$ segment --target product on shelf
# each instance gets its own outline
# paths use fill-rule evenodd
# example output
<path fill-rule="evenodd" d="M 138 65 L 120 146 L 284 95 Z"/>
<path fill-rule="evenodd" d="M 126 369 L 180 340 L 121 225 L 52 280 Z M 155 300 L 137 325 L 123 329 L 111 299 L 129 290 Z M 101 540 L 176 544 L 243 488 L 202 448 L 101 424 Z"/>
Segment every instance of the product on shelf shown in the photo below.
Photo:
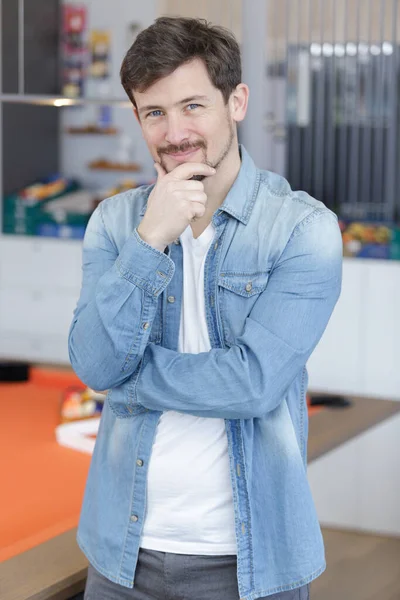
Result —
<path fill-rule="evenodd" d="M 70 127 L 66 129 L 67 133 L 72 134 L 79 135 L 86 134 L 109 135 L 116 135 L 118 132 L 117 128 L 113 127 L 101 127 L 97 125 L 93 124 L 89 124 L 81 127 Z"/>
<path fill-rule="evenodd" d="M 32 235 L 68 238 L 82 239 L 89 219 L 94 207 L 93 194 L 79 189 L 78 183 L 74 180 L 55 175 L 26 187 L 17 193 L 5 197 L 3 204 L 3 232 L 7 234 Z"/>
<path fill-rule="evenodd" d="M 360 221 L 348 221 L 340 220 L 339 223 L 342 234 L 343 244 L 343 256 L 350 257 L 380 259 L 400 260 L 400 225 L 392 223 Z"/>
<path fill-rule="evenodd" d="M 85 39 L 87 27 L 87 7 L 83 6 L 78 6 L 71 2 L 63 5 L 62 11 L 61 52 L 61 68 L 62 90 L 63 95 L 73 98 L 82 96 L 88 61 L 88 51 L 87 44 Z"/>
<path fill-rule="evenodd" d="M 88 221 L 92 213 L 101 201 L 117 194 L 139 186 L 154 183 L 154 180 L 140 181 L 130 178 L 123 179 L 110 188 L 99 191 L 81 189 L 76 181 L 56 174 L 41 181 L 28 186 L 19 192 L 5 197 L 3 204 L 3 233 L 10 234 L 52 237 L 68 239 L 83 239 Z"/>
<path fill-rule="evenodd" d="M 30 205 L 32 205 L 40 201 L 44 201 L 53 199 L 71 190 L 76 189 L 78 186 L 76 181 L 63 177 L 57 174 L 48 177 L 38 182 L 36 182 L 24 188 L 18 192 L 18 198 Z"/>
<path fill-rule="evenodd" d="M 101 170 L 131 171 L 140 171 L 141 169 L 140 165 L 134 162 L 128 162 L 126 163 L 114 162 L 107 159 L 101 158 L 96 160 L 92 161 L 88 165 L 90 169 Z"/>
<path fill-rule="evenodd" d="M 105 394 L 97 392 L 89 388 L 84 389 L 75 387 L 65 389 L 62 399 L 60 413 L 60 419 L 61 423 L 64 423 L 86 419 L 100 416 L 103 406 L 105 398 Z"/>

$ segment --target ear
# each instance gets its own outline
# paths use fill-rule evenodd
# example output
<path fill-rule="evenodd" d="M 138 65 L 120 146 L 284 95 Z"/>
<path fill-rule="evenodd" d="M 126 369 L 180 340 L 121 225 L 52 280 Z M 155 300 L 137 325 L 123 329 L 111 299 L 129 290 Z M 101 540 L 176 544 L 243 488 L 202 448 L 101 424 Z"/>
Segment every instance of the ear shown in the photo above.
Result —
<path fill-rule="evenodd" d="M 241 82 L 235 89 L 232 93 L 229 101 L 230 107 L 231 116 L 234 121 L 239 122 L 243 120 L 246 114 L 247 110 L 249 95 L 249 89 L 247 85 Z"/>
<path fill-rule="evenodd" d="M 141 124 L 140 117 L 137 109 L 134 105 L 133 107 L 133 111 L 136 118 L 139 124 L 140 126 Z"/>

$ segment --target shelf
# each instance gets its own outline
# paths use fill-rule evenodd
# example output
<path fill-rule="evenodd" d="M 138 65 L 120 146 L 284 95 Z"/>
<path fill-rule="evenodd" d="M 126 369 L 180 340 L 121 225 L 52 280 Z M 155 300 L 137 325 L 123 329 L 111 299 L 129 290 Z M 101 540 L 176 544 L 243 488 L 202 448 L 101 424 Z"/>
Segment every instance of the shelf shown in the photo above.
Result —
<path fill-rule="evenodd" d="M 90 125 L 83 127 L 70 127 L 66 129 L 66 133 L 73 135 L 116 135 L 118 132 L 117 128 L 112 127 L 103 128 Z"/>
<path fill-rule="evenodd" d="M 100 160 L 93 161 L 88 164 L 88 168 L 92 170 L 107 171 L 125 171 L 134 172 L 141 171 L 141 166 L 138 164 L 133 162 L 131 163 L 115 163 L 102 159 L 98 159 Z"/>
<path fill-rule="evenodd" d="M 82 106 L 90 104 L 101 105 L 113 105 L 125 108 L 131 108 L 132 106 L 131 102 L 127 100 L 115 98 L 68 98 L 60 96 L 25 94 L 6 94 L 0 94 L 0 103 L 18 103 L 39 105 L 60 107 L 77 106 Z"/>

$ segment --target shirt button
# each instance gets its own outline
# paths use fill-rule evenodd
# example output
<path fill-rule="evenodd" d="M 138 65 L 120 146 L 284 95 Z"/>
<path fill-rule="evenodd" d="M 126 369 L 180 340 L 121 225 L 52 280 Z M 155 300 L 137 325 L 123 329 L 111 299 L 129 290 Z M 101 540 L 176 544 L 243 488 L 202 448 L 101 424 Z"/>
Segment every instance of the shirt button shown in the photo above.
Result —
<path fill-rule="evenodd" d="M 130 521 L 137 522 L 138 520 L 138 516 L 136 515 L 132 515 L 130 519 L 132 520 Z"/>
<path fill-rule="evenodd" d="M 143 464 L 143 460 L 139 459 L 136 461 L 137 466 L 142 467 L 144 463 Z"/>
<path fill-rule="evenodd" d="M 147 322 L 146 321 L 143 325 L 143 329 L 146 330 L 149 328 L 150 324 Z"/>
<path fill-rule="evenodd" d="M 252 283 L 250 282 L 248 283 L 247 283 L 245 288 L 247 292 L 250 292 L 252 289 Z"/>
<path fill-rule="evenodd" d="M 174 244 L 177 245 L 181 244 L 180 243 L 180 241 L 181 240 L 178 239 L 174 240 Z"/>
<path fill-rule="evenodd" d="M 167 299 L 169 303 L 174 303 L 175 301 L 175 297 L 171 295 L 170 297 L 169 295 Z"/>
<path fill-rule="evenodd" d="M 218 241 L 217 241 L 214 246 L 214 250 L 217 250 L 218 246 Z"/>

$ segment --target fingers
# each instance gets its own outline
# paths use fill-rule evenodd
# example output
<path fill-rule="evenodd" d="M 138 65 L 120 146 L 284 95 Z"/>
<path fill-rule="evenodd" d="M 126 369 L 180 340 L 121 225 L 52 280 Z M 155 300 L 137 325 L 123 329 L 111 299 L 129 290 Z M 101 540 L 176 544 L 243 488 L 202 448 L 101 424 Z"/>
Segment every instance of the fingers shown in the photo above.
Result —
<path fill-rule="evenodd" d="M 174 197 L 184 202 L 192 201 L 199 202 L 203 204 L 207 203 L 208 198 L 204 191 L 195 191 L 179 190 L 174 193 Z"/>
<path fill-rule="evenodd" d="M 168 174 L 168 177 L 175 180 L 185 180 L 190 179 L 194 174 L 203 175 L 207 177 L 215 174 L 216 170 L 208 165 L 204 163 L 195 163 L 188 162 L 180 165 Z"/>
<path fill-rule="evenodd" d="M 208 199 L 207 195 L 203 192 L 192 192 L 188 198 L 191 202 L 196 202 L 205 205 L 207 204 Z"/>
<path fill-rule="evenodd" d="M 204 191 L 204 185 L 202 182 L 194 180 L 184 180 L 184 182 L 182 182 L 182 186 L 179 186 L 179 188 L 192 191 Z"/>
<path fill-rule="evenodd" d="M 204 216 L 206 209 L 205 205 L 204 204 L 199 202 L 194 201 L 190 203 L 189 217 L 189 221 L 193 221 Z"/>

